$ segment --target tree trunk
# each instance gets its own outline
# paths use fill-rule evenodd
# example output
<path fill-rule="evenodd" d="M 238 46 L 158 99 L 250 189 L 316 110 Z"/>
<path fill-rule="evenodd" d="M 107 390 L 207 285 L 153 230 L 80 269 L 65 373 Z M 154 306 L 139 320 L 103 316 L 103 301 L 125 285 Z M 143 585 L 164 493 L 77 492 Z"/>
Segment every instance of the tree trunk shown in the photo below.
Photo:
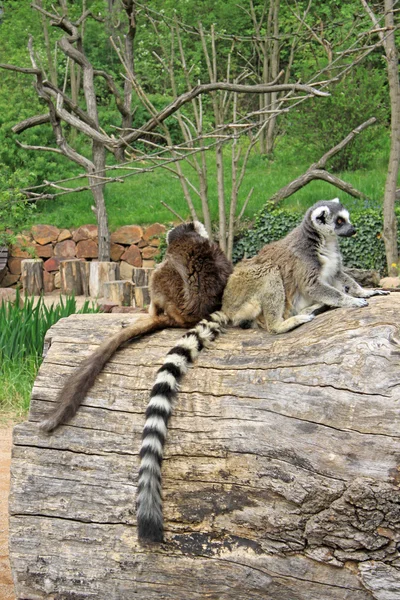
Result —
<path fill-rule="evenodd" d="M 90 263 L 89 290 L 90 296 L 94 298 L 102 297 L 104 292 L 103 285 L 105 282 L 119 280 L 119 266 L 117 263 L 104 261 L 93 261 Z"/>
<path fill-rule="evenodd" d="M 81 262 L 78 258 L 77 260 L 68 260 L 60 262 L 60 277 L 61 293 L 68 295 L 82 295 L 83 293 Z"/>
<path fill-rule="evenodd" d="M 117 304 L 121 306 L 132 306 L 132 302 L 134 297 L 134 285 L 131 281 L 125 280 L 118 280 L 114 281 L 103 282 L 103 292 L 105 303 L 109 302 Z"/>
<path fill-rule="evenodd" d="M 388 169 L 385 188 L 384 199 L 384 208 L 383 212 L 384 222 L 383 235 L 385 246 L 388 272 L 389 276 L 396 276 L 398 273 L 397 269 L 398 263 L 397 224 L 396 216 L 394 211 L 396 198 L 396 192 L 400 161 L 400 92 L 398 55 L 395 42 L 395 32 L 393 12 L 393 0 L 385 0 L 385 25 L 388 30 L 384 44 L 387 61 L 388 77 L 390 93 L 391 107 L 391 145 Z"/>
<path fill-rule="evenodd" d="M 43 293 L 43 259 L 24 259 L 21 263 L 21 278 L 24 294 L 30 296 L 35 295 L 39 295 Z"/>
<path fill-rule="evenodd" d="M 18 599 L 70 598 L 171 600 L 396 600 L 400 593 L 400 509 L 399 470 L 400 442 L 399 429 L 400 375 L 397 337 L 400 294 L 372 299 L 365 309 L 333 309 L 288 334 L 273 337 L 260 330 L 230 330 L 202 353 L 185 378 L 174 406 L 162 469 L 166 539 L 164 545 L 140 546 L 136 538 L 135 499 L 140 441 L 150 389 L 158 366 L 183 331 L 167 330 L 139 340 L 119 351 L 104 369 L 73 421 L 50 436 L 39 433 L 37 422 L 49 411 L 66 376 L 103 340 L 137 317 L 111 314 L 77 315 L 59 321 L 48 334 L 49 350 L 34 386 L 29 421 L 15 427 L 10 505 L 10 556 Z"/>

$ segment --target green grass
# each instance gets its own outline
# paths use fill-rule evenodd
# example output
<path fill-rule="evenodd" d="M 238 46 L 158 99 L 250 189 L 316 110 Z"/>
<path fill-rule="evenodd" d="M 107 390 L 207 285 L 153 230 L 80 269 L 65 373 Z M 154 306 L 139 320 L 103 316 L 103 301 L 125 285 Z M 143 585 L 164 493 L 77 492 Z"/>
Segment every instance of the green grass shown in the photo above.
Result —
<path fill-rule="evenodd" d="M 4 360 L 0 369 L 1 382 L 0 391 L 0 414 L 11 414 L 17 417 L 23 416 L 29 408 L 30 396 L 34 381 L 39 367 L 36 357 L 28 357 L 17 361 L 8 359 Z"/>
<path fill-rule="evenodd" d="M 107 185 L 105 194 L 110 226 L 112 231 L 125 224 L 171 223 L 176 218 L 160 202 L 164 201 L 185 218 L 190 216 L 179 181 L 168 171 L 160 169 L 150 173 L 142 173 L 126 178 L 124 183 L 115 183 Z M 250 189 L 254 186 L 254 192 L 245 212 L 244 217 L 250 221 L 275 192 L 303 173 L 318 156 L 308 157 L 299 155 L 298 149 L 282 145 L 277 150 L 273 160 L 261 156 L 256 152 L 251 156 L 240 193 L 239 210 Z M 65 228 L 76 227 L 88 223 L 95 223 L 95 217 L 91 207 L 94 203 L 90 192 L 81 192 L 39 202 L 32 222 L 50 224 Z M 368 169 L 335 174 L 367 195 L 374 205 L 380 206 L 382 200 L 387 168 L 387 156 L 382 154 L 377 162 Z M 281 206 L 304 209 L 320 199 L 327 199 L 338 196 L 350 210 L 361 203 L 326 182 L 314 181 L 283 202 Z M 209 178 L 209 191 L 212 219 L 217 221 L 218 215 L 215 160 L 210 152 L 207 158 Z M 226 174 L 225 179 L 225 193 L 228 205 L 230 194 L 230 157 L 228 149 L 225 153 Z M 196 180 L 190 167 L 183 163 L 184 171 L 195 185 Z M 200 202 L 197 196 L 193 194 L 194 203 L 201 217 Z M 82 181 L 75 185 L 82 185 Z M 119 175 L 124 173 L 118 170 Z"/>
<path fill-rule="evenodd" d="M 0 310 L 0 412 L 20 415 L 28 410 L 31 390 L 38 370 L 42 361 L 43 343 L 47 330 L 61 318 L 66 317 L 77 312 L 81 313 L 93 312 L 98 311 L 86 303 L 78 312 L 76 308 L 75 298 L 69 297 L 65 301 L 61 298 L 59 304 L 46 307 L 42 296 L 35 304 L 35 298 L 26 297 L 21 303 L 18 290 L 16 302 L 1 302 Z"/>

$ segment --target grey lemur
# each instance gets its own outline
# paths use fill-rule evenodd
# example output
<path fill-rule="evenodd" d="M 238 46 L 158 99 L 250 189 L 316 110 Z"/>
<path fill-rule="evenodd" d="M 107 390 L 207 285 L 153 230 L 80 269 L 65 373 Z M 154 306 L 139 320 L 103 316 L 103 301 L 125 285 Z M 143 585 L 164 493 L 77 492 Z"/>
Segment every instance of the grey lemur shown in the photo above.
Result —
<path fill-rule="evenodd" d="M 167 234 L 167 250 L 163 262 L 155 268 L 150 281 L 150 292 L 151 302 L 148 316 L 122 330 L 107 340 L 75 370 L 58 395 L 58 404 L 40 424 L 42 430 L 51 431 L 74 416 L 87 393 L 105 364 L 122 344 L 135 337 L 169 327 L 191 327 L 220 307 L 223 291 L 232 269 L 231 264 L 217 244 L 209 240 L 204 226 L 198 222 L 179 225 Z M 150 420 L 144 433 L 151 430 L 152 417 L 155 423 L 157 413 L 150 406 L 148 412 Z"/>
<path fill-rule="evenodd" d="M 365 298 L 385 293 L 378 290 L 365 290 L 343 271 L 337 236 L 351 236 L 356 232 L 350 221 L 348 211 L 336 200 L 316 202 L 306 213 L 300 225 L 284 238 L 267 245 L 254 258 L 242 260 L 235 268 L 225 288 L 221 310 L 212 314 L 186 333 L 168 355 L 157 375 L 156 382 L 151 392 L 148 414 L 143 436 L 137 505 L 139 536 L 150 541 L 163 541 L 163 524 L 161 490 L 161 463 L 166 432 L 165 424 L 171 412 L 171 400 L 176 394 L 180 380 L 209 339 L 214 339 L 226 324 L 243 327 L 260 326 L 271 333 L 284 333 L 314 318 L 314 311 L 324 307 L 362 307 L 367 305 Z"/>

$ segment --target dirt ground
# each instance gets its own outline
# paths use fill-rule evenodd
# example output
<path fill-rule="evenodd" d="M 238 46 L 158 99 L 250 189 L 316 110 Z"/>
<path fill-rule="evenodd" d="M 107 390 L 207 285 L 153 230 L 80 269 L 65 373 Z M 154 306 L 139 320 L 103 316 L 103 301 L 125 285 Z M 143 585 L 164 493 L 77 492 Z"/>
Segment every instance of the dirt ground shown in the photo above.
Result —
<path fill-rule="evenodd" d="M 7 422 L 0 422 L 0 600 L 15 600 L 14 590 L 8 557 L 8 499 L 10 480 L 11 447 L 13 423 Z"/>

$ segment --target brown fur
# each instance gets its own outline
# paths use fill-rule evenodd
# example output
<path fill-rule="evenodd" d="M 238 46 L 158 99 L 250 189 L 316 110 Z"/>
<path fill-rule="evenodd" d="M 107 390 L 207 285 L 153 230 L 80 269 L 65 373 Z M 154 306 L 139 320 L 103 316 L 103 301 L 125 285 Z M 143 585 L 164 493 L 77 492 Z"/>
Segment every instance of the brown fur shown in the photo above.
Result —
<path fill-rule="evenodd" d="M 39 426 L 45 431 L 51 431 L 73 417 L 103 367 L 120 346 L 132 338 L 136 337 L 169 327 L 190 327 L 220 308 L 223 290 L 233 267 L 217 245 L 198 234 L 193 223 L 188 223 L 175 228 L 163 262 L 153 272 L 150 284 L 151 303 L 148 317 L 124 329 L 103 343 L 92 355 L 88 357 L 68 379 L 58 397 L 58 405 Z"/>

